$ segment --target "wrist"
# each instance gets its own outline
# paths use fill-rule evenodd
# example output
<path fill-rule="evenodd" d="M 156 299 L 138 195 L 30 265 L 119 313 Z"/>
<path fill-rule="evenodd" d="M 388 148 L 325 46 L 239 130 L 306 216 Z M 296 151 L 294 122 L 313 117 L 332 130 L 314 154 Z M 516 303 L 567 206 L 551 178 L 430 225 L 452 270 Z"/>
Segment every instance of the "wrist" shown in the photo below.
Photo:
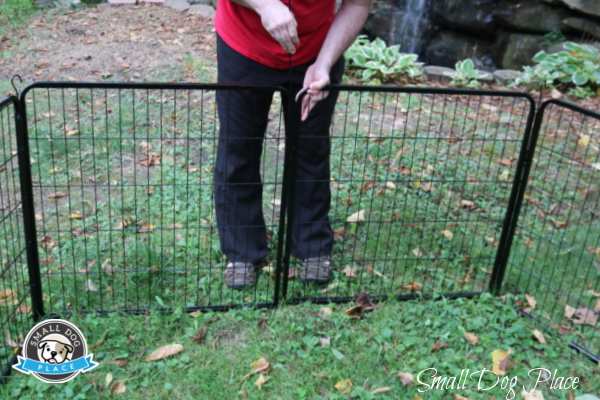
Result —
<path fill-rule="evenodd" d="M 333 65 L 333 61 L 330 58 L 319 55 L 317 59 L 314 64 L 316 68 L 321 69 L 323 69 L 330 73 L 331 70 Z"/>
<path fill-rule="evenodd" d="M 255 0 L 254 3 L 253 8 L 256 13 L 260 15 L 261 15 L 270 7 L 272 7 L 278 5 L 277 3 L 281 3 L 280 0 Z"/>

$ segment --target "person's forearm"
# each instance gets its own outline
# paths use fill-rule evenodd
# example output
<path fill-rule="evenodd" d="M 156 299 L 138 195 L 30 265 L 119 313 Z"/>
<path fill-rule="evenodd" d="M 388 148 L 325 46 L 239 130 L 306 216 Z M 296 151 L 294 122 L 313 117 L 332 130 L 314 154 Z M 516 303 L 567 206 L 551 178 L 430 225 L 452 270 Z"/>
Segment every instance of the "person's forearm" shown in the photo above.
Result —
<path fill-rule="evenodd" d="M 233 0 L 231 1 L 235 3 L 251 9 L 259 13 L 260 9 L 263 7 L 267 6 L 271 3 L 275 2 L 279 2 L 281 0 Z"/>
<path fill-rule="evenodd" d="M 327 35 L 324 43 L 320 51 L 316 62 L 330 69 L 355 39 L 365 23 L 368 16 L 369 8 L 371 0 L 344 0 Z"/>

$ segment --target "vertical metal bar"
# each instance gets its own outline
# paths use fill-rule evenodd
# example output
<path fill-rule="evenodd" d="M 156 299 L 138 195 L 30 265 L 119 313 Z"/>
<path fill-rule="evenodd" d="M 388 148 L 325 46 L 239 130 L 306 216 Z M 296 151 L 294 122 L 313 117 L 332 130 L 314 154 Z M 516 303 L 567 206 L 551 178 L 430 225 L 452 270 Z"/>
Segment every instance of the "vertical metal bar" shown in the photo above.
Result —
<path fill-rule="evenodd" d="M 284 128 L 285 136 L 285 145 L 284 160 L 283 177 L 281 193 L 278 231 L 277 238 L 277 244 L 275 266 L 275 280 L 273 300 L 274 307 L 278 305 L 281 297 L 282 287 L 283 254 L 286 247 L 287 238 L 286 229 L 287 202 L 288 196 L 288 190 L 290 185 L 289 174 L 289 167 L 288 169 L 290 154 L 290 147 L 288 143 L 287 129 Z M 284 89 L 279 90 L 282 102 L 289 100 L 289 97 Z M 285 268 L 286 272 L 289 268 Z M 286 125 L 284 121 L 284 126 Z"/>
<path fill-rule="evenodd" d="M 534 100 L 528 99 L 530 102 L 530 109 L 515 175 L 501 235 L 495 259 L 494 266 L 490 280 L 489 290 L 496 295 L 500 294 L 519 217 L 526 188 L 529 180 L 529 176 L 537 142 L 543 119 L 546 104 L 543 104 L 536 115 Z"/>
<path fill-rule="evenodd" d="M 44 316 L 44 307 L 42 293 L 42 288 L 35 219 L 32 178 L 26 112 L 25 97 L 22 95 L 20 99 L 14 99 L 15 109 L 15 122 L 17 138 L 16 139 L 19 171 L 24 233 L 25 239 L 28 270 L 33 320 L 37 321 Z"/>

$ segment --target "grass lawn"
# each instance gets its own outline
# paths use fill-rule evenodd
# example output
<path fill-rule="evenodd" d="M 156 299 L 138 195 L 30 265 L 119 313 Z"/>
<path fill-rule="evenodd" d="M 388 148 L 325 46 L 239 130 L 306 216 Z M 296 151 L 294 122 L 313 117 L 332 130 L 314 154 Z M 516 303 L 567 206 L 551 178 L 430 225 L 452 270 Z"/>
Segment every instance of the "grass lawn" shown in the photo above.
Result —
<path fill-rule="evenodd" d="M 0 398 L 42 398 L 61 396 L 76 399 L 106 398 L 123 390 L 121 397 L 135 399 L 172 398 L 178 399 L 201 398 L 221 399 L 242 398 L 286 398 L 448 399 L 457 394 L 471 399 L 510 398 L 510 388 L 501 389 L 499 383 L 494 389 L 477 391 L 478 380 L 467 381 L 466 390 L 433 390 L 431 376 L 424 372 L 418 382 L 417 376 L 422 369 L 435 368 L 440 376 L 459 376 L 461 369 L 481 370 L 486 368 L 482 388 L 492 388 L 497 378 L 489 372 L 493 367 L 492 352 L 496 350 L 511 351 L 506 376 L 518 380 L 518 385 L 512 388 L 520 399 L 523 385 L 530 387 L 535 383 L 527 375 L 531 368 L 557 369 L 559 376 L 579 376 L 581 388 L 573 392 L 552 390 L 542 384 L 539 388 L 547 399 L 570 399 L 573 394 L 599 393 L 598 367 L 566 347 L 562 341 L 546 335 L 547 344 L 540 344 L 533 336 L 530 321 L 516 314 L 512 296 L 505 299 L 485 295 L 474 300 L 386 302 L 358 321 L 345 315 L 346 305 L 311 305 L 285 306 L 276 310 L 240 310 L 223 313 L 173 314 L 164 317 L 155 312 L 148 316 L 72 317 L 85 334 L 101 367 L 64 385 L 48 385 L 15 373 L 6 385 L 0 387 Z M 184 351 L 169 358 L 152 362 L 143 361 L 145 357 L 159 346 L 180 343 Z M 244 377 L 253 370 L 252 363 L 261 358 L 268 360 L 269 369 L 264 375 L 266 382 L 260 388 L 255 384 L 260 374 Z M 405 386 L 399 377 L 400 372 L 413 374 L 413 382 Z M 478 344 L 470 344 L 465 338 L 465 331 L 477 335 Z M 205 331 L 204 339 L 198 344 L 193 338 L 199 330 Z"/>

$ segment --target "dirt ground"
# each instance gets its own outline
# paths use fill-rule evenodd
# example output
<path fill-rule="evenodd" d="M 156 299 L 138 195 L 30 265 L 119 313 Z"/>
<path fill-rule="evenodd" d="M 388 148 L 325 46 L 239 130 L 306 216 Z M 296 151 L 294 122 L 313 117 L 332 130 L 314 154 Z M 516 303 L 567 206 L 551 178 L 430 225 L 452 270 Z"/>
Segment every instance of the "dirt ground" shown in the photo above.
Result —
<path fill-rule="evenodd" d="M 45 80 L 74 80 L 97 81 L 108 80 L 213 81 L 215 77 L 215 36 L 212 20 L 158 5 L 114 6 L 103 4 L 96 7 L 73 10 L 55 9 L 43 12 L 33 18 L 28 26 L 0 38 L 0 81 L 6 81 L 16 74 L 21 75 L 26 82 Z"/>

